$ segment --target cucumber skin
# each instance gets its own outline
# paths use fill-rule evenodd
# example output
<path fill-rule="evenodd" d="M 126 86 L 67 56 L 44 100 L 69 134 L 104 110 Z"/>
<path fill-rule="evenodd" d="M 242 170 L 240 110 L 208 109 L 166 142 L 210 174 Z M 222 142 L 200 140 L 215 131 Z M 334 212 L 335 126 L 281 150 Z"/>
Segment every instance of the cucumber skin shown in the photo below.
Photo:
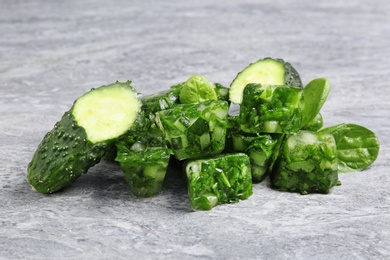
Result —
<path fill-rule="evenodd" d="M 285 71 L 285 85 L 289 86 L 293 86 L 303 88 L 302 82 L 299 74 L 295 68 L 288 62 L 286 62 L 282 59 L 275 59 L 277 60 L 283 63 L 284 63 Z"/>
<path fill-rule="evenodd" d="M 285 81 L 285 85 L 289 86 L 293 86 L 303 88 L 303 85 L 300 76 L 298 72 L 290 63 L 283 60 L 284 59 L 277 58 L 275 59 L 270 57 L 266 57 L 266 58 L 261 59 L 251 63 L 240 72 L 239 72 L 233 80 L 231 84 L 238 78 L 239 78 L 242 73 L 247 69 L 253 65 L 257 63 L 268 59 L 277 61 L 283 64 L 285 69 L 285 73 L 284 77 Z"/>
<path fill-rule="evenodd" d="M 98 163 L 105 153 L 107 149 L 114 140 L 109 140 L 93 144 L 87 140 L 87 136 L 84 128 L 78 126 L 72 114 L 72 109 L 64 114 L 60 121 L 56 123 L 53 129 L 47 133 L 38 147 L 31 161 L 28 166 L 28 182 L 38 191 L 44 193 L 52 193 L 72 184 L 78 177 L 87 172 L 88 169 Z"/>

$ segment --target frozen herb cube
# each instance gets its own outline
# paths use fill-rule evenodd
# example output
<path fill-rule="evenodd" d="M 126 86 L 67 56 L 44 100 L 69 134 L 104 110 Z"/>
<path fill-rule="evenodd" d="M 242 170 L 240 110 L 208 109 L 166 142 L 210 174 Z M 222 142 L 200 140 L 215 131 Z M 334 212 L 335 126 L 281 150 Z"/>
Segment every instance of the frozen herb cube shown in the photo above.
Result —
<path fill-rule="evenodd" d="M 315 117 L 304 126 L 300 129 L 302 130 L 317 131 L 319 131 L 322 127 L 323 129 L 323 119 L 321 114 L 319 112 Z"/>
<path fill-rule="evenodd" d="M 166 145 L 162 132 L 154 126 L 146 131 L 131 134 L 121 140 L 117 144 L 117 156 L 115 160 L 119 162 L 124 173 L 125 179 L 129 185 L 129 187 L 133 194 L 138 197 L 148 197 L 156 195 L 161 191 L 167 170 L 170 156 L 172 152 Z"/>
<path fill-rule="evenodd" d="M 229 153 L 234 152 L 233 145 L 233 133 L 237 132 L 241 129 L 240 128 L 238 120 L 240 118 L 236 115 L 237 116 L 231 116 L 229 115 L 227 119 L 227 129 L 226 136 L 225 147 L 224 152 Z"/>
<path fill-rule="evenodd" d="M 257 183 L 262 181 L 267 175 L 269 171 L 269 167 L 271 162 L 271 157 L 274 151 L 277 144 L 279 144 L 278 140 L 282 138 L 282 134 L 254 134 L 246 133 L 241 131 L 237 131 L 232 133 L 233 150 L 237 152 L 244 152 L 250 157 L 251 167 L 252 181 Z"/>
<path fill-rule="evenodd" d="M 151 94 L 142 98 L 143 108 L 143 110 L 147 115 L 156 113 L 156 112 L 167 109 L 179 104 L 179 97 L 182 86 L 182 84 L 178 84 L 171 87 L 170 88 L 170 89 Z"/>
<path fill-rule="evenodd" d="M 224 101 L 228 101 L 229 103 L 229 88 L 226 87 L 219 83 L 214 83 L 215 87 L 215 91 L 217 95 L 218 100 Z"/>
<path fill-rule="evenodd" d="M 269 133 L 295 133 L 299 131 L 302 123 L 303 96 L 303 92 L 302 88 L 274 85 L 248 84 L 244 90 L 242 103 L 240 109 L 240 124 L 243 131 L 250 133 L 258 133 L 262 132 Z"/>
<path fill-rule="evenodd" d="M 186 162 L 185 167 L 186 174 L 188 185 L 188 192 L 190 201 L 193 208 L 199 210 L 209 210 L 219 204 L 232 203 L 245 199 L 252 195 L 252 183 L 249 157 L 243 153 L 236 153 L 234 154 L 221 154 L 211 158 L 205 159 L 191 160 Z"/>
<path fill-rule="evenodd" d="M 209 100 L 204 102 L 191 104 L 182 104 L 170 109 L 156 113 L 156 120 L 157 124 L 164 133 L 167 141 L 174 153 L 175 157 L 179 160 L 215 155 L 222 152 L 225 146 L 228 106 L 227 101 Z"/>
<path fill-rule="evenodd" d="M 278 190 L 298 192 L 302 194 L 313 193 L 328 193 L 331 188 L 338 184 L 338 169 L 335 138 L 330 134 L 307 131 L 302 130 L 295 135 L 289 135 L 281 148 L 279 157 L 276 162 L 271 175 L 272 186 Z"/>

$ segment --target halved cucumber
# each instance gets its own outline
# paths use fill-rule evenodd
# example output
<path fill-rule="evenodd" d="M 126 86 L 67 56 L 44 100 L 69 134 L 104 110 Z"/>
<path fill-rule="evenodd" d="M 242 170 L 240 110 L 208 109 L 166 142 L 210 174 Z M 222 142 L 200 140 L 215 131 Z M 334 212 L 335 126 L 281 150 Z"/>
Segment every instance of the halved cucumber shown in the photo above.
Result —
<path fill-rule="evenodd" d="M 122 83 L 118 82 L 113 84 L 94 89 L 88 92 L 76 100 L 70 110 L 66 112 L 59 122 L 57 122 L 52 130 L 46 134 L 39 146 L 28 166 L 28 182 L 37 190 L 44 193 L 51 193 L 59 190 L 71 184 L 91 167 L 99 162 L 114 141 L 130 129 L 133 125 L 141 109 L 141 104 L 138 94 L 131 85 L 130 81 Z"/>
<path fill-rule="evenodd" d="M 285 85 L 289 86 L 302 87 L 302 83 L 299 74 L 291 64 L 281 59 L 275 59 L 268 57 L 251 64 L 239 73 L 230 85 L 229 96 L 230 101 L 236 104 L 242 104 L 242 99 L 243 91 L 246 85 L 250 83 L 259 83 L 265 85 Z"/>

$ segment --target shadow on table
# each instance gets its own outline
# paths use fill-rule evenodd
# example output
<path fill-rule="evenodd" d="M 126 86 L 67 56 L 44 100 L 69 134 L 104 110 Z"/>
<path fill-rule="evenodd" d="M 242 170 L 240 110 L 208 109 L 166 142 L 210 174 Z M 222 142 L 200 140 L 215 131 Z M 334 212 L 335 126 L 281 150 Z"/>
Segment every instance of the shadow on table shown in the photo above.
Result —
<path fill-rule="evenodd" d="M 20 172 L 20 177 L 14 176 L 13 180 L 10 180 L 8 184 L 3 185 L 2 192 L 5 197 L 9 197 L 9 200 L 15 202 L 16 197 L 23 204 L 47 201 L 54 201 L 64 203 L 71 201 L 82 201 L 86 204 L 97 205 L 114 205 L 149 207 L 159 208 L 160 207 L 170 211 L 181 212 L 193 212 L 190 205 L 187 192 L 186 184 L 181 171 L 181 165 L 175 165 L 169 169 L 165 179 L 162 191 L 156 196 L 149 198 L 137 198 L 131 192 L 121 170 L 120 166 L 116 163 L 103 160 L 93 167 L 85 174 L 81 176 L 70 186 L 63 189 L 52 194 L 44 194 L 34 190 L 28 182 L 24 172 Z M 17 183 L 14 179 L 18 179 Z"/>
<path fill-rule="evenodd" d="M 95 201 L 113 201 L 127 203 L 146 203 L 151 206 L 164 207 L 169 210 L 187 212 L 192 212 L 188 198 L 186 184 L 179 168 L 171 167 L 168 171 L 164 183 L 162 191 L 156 196 L 148 198 L 136 198 L 131 192 L 125 180 L 121 169 L 119 165 L 112 162 L 102 161 L 102 162 L 90 169 L 87 174 L 84 174 L 73 184 L 61 192 L 89 193 Z"/>

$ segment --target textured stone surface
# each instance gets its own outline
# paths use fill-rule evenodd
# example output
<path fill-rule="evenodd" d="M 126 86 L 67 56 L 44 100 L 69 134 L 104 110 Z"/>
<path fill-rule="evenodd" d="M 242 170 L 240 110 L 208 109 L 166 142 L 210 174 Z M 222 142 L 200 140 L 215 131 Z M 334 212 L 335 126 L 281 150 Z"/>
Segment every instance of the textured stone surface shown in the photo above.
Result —
<path fill-rule="evenodd" d="M 151 259 L 163 257 L 174 259 L 192 258 L 203 259 L 285 259 L 388 259 L 390 255 L 390 191 L 389 187 L 390 99 L 389 83 L 390 61 L 390 2 L 385 0 L 309 1 L 205 1 L 75 1 L 27 1 L 1 0 L 0 14 L 0 259 Z M 237 73 L 251 62 L 267 56 L 280 57 L 291 62 L 299 71 L 305 84 L 315 77 L 327 77 L 332 85 L 332 91 L 322 111 L 326 125 L 348 122 L 364 125 L 378 134 L 382 149 L 375 164 L 365 171 L 341 175 L 342 186 L 334 188 L 329 195 L 302 195 L 271 190 L 267 181 L 254 186 L 254 196 L 237 204 L 219 206 L 208 212 L 191 212 L 183 181 L 173 176 L 168 180 L 161 195 L 150 199 L 136 199 L 129 192 L 118 166 L 103 162 L 96 166 L 69 188 L 53 195 L 44 195 L 32 190 L 26 180 L 26 167 L 43 136 L 72 104 L 73 100 L 91 88 L 119 80 L 133 80 L 134 85 L 143 95 L 162 90 L 197 73 L 228 86 Z"/>

